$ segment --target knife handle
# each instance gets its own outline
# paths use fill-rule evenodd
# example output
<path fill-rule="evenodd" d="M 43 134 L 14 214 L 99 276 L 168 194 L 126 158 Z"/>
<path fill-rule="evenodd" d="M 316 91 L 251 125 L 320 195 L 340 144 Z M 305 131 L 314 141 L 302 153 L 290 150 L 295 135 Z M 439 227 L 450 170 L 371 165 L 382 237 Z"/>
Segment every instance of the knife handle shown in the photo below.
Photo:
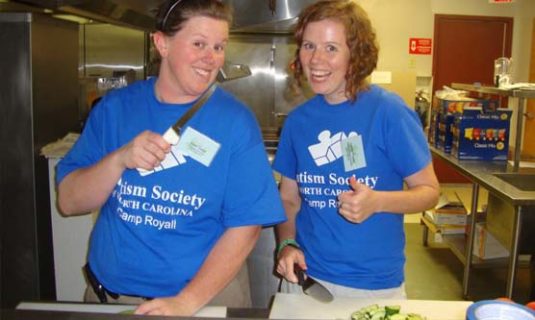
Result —
<path fill-rule="evenodd" d="M 305 281 L 305 272 L 298 264 L 294 264 L 294 272 L 296 275 L 298 279 L 298 285 L 303 286 Z"/>
<path fill-rule="evenodd" d="M 176 145 L 178 142 L 180 138 L 180 137 L 172 126 L 164 133 L 163 137 L 168 143 L 172 145 Z"/>

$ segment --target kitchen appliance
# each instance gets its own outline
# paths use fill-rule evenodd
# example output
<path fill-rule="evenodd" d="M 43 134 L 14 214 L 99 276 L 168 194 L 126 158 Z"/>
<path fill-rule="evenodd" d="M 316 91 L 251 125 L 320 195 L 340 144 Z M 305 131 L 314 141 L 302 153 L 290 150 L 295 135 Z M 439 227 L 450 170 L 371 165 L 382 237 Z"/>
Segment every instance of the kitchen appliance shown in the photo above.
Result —
<path fill-rule="evenodd" d="M 130 27 L 145 31 L 152 32 L 155 24 L 154 17 L 154 12 L 163 0 L 53 0 L 13 0 L 13 1 L 47 8 L 54 11 L 72 14 L 103 22 Z M 254 33 L 288 33 L 296 23 L 297 16 L 304 7 L 315 2 L 317 0 L 222 0 L 233 7 L 235 17 L 232 31 Z"/>
<path fill-rule="evenodd" d="M 0 53 L 0 68 L 4 80 L 0 88 L 0 189 L 0 308 L 12 308 L 22 300 L 55 299 L 54 271 L 47 160 L 38 154 L 43 146 L 64 136 L 66 132 L 79 129 L 78 118 L 78 24 L 34 13 L 0 12 L 0 43 L 4 44 Z"/>
<path fill-rule="evenodd" d="M 229 81 L 246 77 L 250 76 L 252 74 L 250 69 L 248 65 L 242 64 L 235 64 L 225 63 L 223 67 L 221 67 L 217 76 L 217 81 L 222 82 Z"/>
<path fill-rule="evenodd" d="M 498 57 L 494 62 L 494 76 L 495 86 L 502 88 L 509 86 L 513 83 L 512 78 L 512 69 L 513 67 L 512 58 L 502 57 Z"/>

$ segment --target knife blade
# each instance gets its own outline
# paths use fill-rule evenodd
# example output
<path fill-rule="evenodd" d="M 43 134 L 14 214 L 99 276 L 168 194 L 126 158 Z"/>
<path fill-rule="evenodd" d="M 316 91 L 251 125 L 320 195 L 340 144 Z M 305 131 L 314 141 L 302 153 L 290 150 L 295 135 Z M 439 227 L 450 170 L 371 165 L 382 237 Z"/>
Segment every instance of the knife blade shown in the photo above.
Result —
<path fill-rule="evenodd" d="M 212 94 L 216 90 L 216 85 L 212 84 L 199 98 L 195 104 L 174 124 L 164 133 L 163 137 L 170 145 L 175 145 L 179 142 L 181 130 L 184 125 L 197 111 L 206 101 Z"/>
<path fill-rule="evenodd" d="M 319 301 L 326 303 L 333 301 L 333 296 L 331 292 L 324 286 L 320 283 L 316 281 L 312 278 L 306 275 L 305 271 L 296 264 L 294 267 L 294 272 L 296 273 L 298 280 L 298 285 L 301 286 L 304 293 Z"/>

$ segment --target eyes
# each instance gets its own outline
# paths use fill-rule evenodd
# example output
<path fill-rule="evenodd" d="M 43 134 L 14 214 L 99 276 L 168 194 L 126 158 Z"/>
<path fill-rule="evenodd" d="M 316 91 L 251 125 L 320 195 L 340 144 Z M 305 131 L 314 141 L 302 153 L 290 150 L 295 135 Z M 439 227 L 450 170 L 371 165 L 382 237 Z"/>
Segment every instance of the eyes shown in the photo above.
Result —
<path fill-rule="evenodd" d="M 198 40 L 200 41 L 195 41 L 193 42 L 193 46 L 200 50 L 203 50 L 210 47 L 210 46 L 207 42 Z M 226 44 L 222 43 L 223 44 L 216 44 L 213 46 L 213 50 L 216 52 L 224 52 L 225 50 Z"/>
<path fill-rule="evenodd" d="M 301 50 L 302 49 L 306 51 L 314 51 L 318 49 L 318 46 L 315 44 L 311 42 L 304 41 L 301 46 Z M 327 44 L 322 47 L 321 49 L 328 53 L 335 53 L 339 51 L 339 48 L 334 44 L 327 43 Z"/>

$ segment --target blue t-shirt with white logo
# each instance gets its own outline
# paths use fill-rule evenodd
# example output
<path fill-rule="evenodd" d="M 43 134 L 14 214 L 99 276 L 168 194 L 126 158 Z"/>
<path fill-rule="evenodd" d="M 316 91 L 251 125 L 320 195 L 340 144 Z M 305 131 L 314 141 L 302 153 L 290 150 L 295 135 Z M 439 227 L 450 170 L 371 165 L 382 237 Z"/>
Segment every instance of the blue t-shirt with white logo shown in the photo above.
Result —
<path fill-rule="evenodd" d="M 350 190 L 348 179 L 352 176 L 373 190 L 388 191 L 403 189 L 403 179 L 425 168 L 432 160 L 421 125 L 415 112 L 407 107 L 399 97 L 376 86 L 371 86 L 369 90 L 360 93 L 355 103 L 348 101 L 330 106 L 321 95 L 317 95 L 291 112 L 285 121 L 273 167 L 284 176 L 297 181 L 302 202 L 296 220 L 296 239 L 304 251 L 309 275 L 343 286 L 369 290 L 399 287 L 404 281 L 404 253 L 405 237 L 403 227 L 403 215 L 386 212 L 377 212 L 360 224 L 348 222 L 339 214 L 337 196 L 341 193 Z M 355 161 L 344 164 L 343 148 L 348 153 L 354 152 Z M 361 141 L 361 144 L 347 144 L 344 140 Z"/>
<path fill-rule="evenodd" d="M 106 203 L 102 207 L 91 237 L 88 259 L 94 273 L 107 289 L 120 294 L 153 297 L 176 295 L 193 278 L 214 245 L 227 228 L 251 225 L 270 225 L 284 221 L 285 217 L 258 125 L 251 111 L 224 90 L 219 87 L 185 126 L 203 135 L 203 141 L 196 148 L 205 148 L 208 143 L 218 147 L 211 162 L 198 161 L 173 147 L 162 164 L 153 171 L 125 170 Z M 57 183 L 72 171 L 95 164 L 109 153 L 121 147 L 145 130 L 162 134 L 191 107 L 193 103 L 174 105 L 159 102 L 154 95 L 155 77 L 109 93 L 92 111 L 83 133 L 70 151 L 57 165 Z"/>

